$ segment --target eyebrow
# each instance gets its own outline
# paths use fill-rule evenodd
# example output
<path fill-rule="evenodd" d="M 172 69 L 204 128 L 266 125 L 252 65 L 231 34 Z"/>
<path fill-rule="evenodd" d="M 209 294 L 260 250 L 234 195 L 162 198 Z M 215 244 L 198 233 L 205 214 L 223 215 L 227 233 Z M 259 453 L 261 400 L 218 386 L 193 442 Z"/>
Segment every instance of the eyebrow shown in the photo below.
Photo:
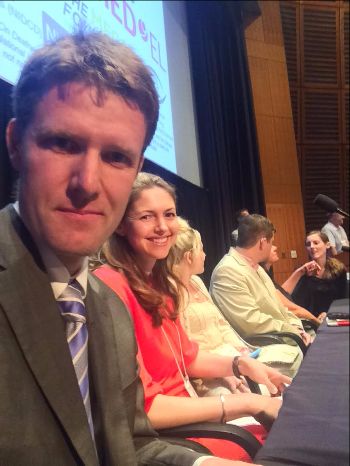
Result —
<path fill-rule="evenodd" d="M 71 131 L 63 130 L 58 130 L 60 129 L 55 130 L 48 128 L 44 127 L 40 127 L 32 130 L 31 134 L 35 137 L 55 137 L 59 136 L 61 137 L 72 138 L 76 140 L 80 140 L 82 141 L 85 139 L 80 136 L 70 132 Z"/>
<path fill-rule="evenodd" d="M 62 137 L 66 138 L 73 139 L 81 144 L 85 144 L 87 141 L 87 139 L 83 137 L 71 132 L 68 130 L 53 129 L 43 126 L 39 126 L 39 127 L 31 131 L 32 136 L 36 138 L 51 137 Z M 114 144 L 104 146 L 101 152 L 109 151 L 120 152 L 127 156 L 137 159 L 135 162 L 136 164 L 142 155 L 143 154 L 137 154 L 131 150 Z"/>
<path fill-rule="evenodd" d="M 134 215 L 140 215 L 149 213 L 153 214 L 156 212 L 153 210 L 146 209 L 134 213 Z M 171 211 L 176 211 L 176 209 L 175 207 L 171 207 L 166 209 L 162 212 L 165 213 Z"/>

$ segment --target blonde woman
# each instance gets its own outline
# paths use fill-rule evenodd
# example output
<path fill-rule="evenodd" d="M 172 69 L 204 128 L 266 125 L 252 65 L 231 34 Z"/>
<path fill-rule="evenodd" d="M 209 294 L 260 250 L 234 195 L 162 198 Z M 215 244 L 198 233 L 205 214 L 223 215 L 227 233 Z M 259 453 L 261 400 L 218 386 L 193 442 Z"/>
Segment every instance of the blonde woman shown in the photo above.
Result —
<path fill-rule="evenodd" d="M 256 356 L 259 361 L 279 369 L 279 371 L 291 377 L 295 375 L 301 363 L 302 355 L 299 348 L 284 344 L 270 345 L 257 349 L 243 340 L 228 323 L 212 300 L 202 280 L 197 276 L 204 271 L 205 255 L 200 235 L 198 231 L 190 227 L 186 221 L 179 218 L 179 230 L 176 241 L 168 256 L 168 265 L 185 287 L 181 289 L 181 308 L 180 317 L 183 325 L 189 337 L 198 343 L 201 349 L 217 354 L 234 356 L 240 354 Z M 204 385 L 212 389 L 216 386 L 214 382 L 206 380 Z"/>

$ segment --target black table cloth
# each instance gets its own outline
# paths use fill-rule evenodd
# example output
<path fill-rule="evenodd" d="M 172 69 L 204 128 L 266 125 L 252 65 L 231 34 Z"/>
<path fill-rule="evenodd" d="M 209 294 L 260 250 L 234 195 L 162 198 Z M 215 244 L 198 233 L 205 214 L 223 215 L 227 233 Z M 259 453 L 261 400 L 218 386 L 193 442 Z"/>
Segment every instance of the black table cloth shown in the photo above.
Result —
<path fill-rule="evenodd" d="M 296 377 L 284 395 L 283 405 L 263 447 L 259 451 L 254 462 L 265 466 L 290 465 L 325 466 L 349 466 L 349 327 L 329 327 L 325 320 L 317 332 L 316 339 L 308 351 Z M 349 299 L 336 303 L 337 310 L 348 310 Z"/>

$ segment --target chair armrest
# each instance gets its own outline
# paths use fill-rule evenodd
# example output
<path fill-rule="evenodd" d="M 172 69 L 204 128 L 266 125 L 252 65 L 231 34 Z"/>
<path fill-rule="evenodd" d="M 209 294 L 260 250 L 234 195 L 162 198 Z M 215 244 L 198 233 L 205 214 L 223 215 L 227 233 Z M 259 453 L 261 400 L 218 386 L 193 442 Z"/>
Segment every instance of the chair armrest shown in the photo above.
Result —
<path fill-rule="evenodd" d="M 264 346 L 274 344 L 280 344 L 284 343 L 282 338 L 279 338 L 277 334 L 276 335 L 268 334 L 254 334 L 249 336 L 245 336 L 245 341 L 252 345 L 259 346 Z"/>
<path fill-rule="evenodd" d="M 300 348 L 304 356 L 305 355 L 308 347 L 306 346 L 301 337 L 291 332 L 270 332 L 272 333 L 259 334 L 255 334 L 245 338 L 247 342 L 254 345 L 263 346 L 273 344 L 286 344 L 285 339 L 288 338 L 292 339 Z"/>
<path fill-rule="evenodd" d="M 303 326 L 305 330 L 310 329 L 314 330 L 315 332 L 316 333 L 319 327 L 319 325 L 315 322 L 311 320 L 307 319 L 301 319 Z"/>
<path fill-rule="evenodd" d="M 261 443 L 248 431 L 241 427 L 230 424 L 224 424 L 218 423 L 206 422 L 204 423 L 197 423 L 158 430 L 158 434 L 162 437 L 168 437 L 185 438 L 189 437 L 194 438 L 209 438 L 227 440 L 237 444 L 240 446 L 253 458 L 261 447 Z"/>
<path fill-rule="evenodd" d="M 287 338 L 289 338 L 295 341 L 296 343 L 300 348 L 304 356 L 306 353 L 308 348 L 300 336 L 294 333 L 290 332 L 277 332 L 277 335 L 281 337 L 282 339 Z"/>
<path fill-rule="evenodd" d="M 164 435 L 160 432 L 158 432 L 159 436 L 161 440 L 171 444 L 176 445 L 187 448 L 203 455 L 208 455 L 210 456 L 214 454 L 205 446 L 197 441 L 188 439 L 187 438 L 177 437 L 173 437 L 175 436 L 170 437 L 164 434 Z"/>

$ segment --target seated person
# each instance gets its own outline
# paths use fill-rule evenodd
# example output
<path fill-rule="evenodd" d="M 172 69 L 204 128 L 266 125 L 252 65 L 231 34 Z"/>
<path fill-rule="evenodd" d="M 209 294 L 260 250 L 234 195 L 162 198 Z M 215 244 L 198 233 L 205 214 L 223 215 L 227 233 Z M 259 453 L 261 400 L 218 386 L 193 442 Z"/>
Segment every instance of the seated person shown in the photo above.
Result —
<path fill-rule="evenodd" d="M 233 328 L 244 338 L 252 335 L 273 332 L 291 332 L 301 337 L 306 345 L 310 344 L 311 338 L 304 330 L 301 320 L 286 308 L 278 299 L 273 282 L 259 263 L 266 261 L 269 257 L 275 230 L 273 224 L 266 218 L 256 213 L 242 218 L 238 228 L 238 238 L 236 248 L 231 247 L 228 253 L 221 260 L 212 273 L 210 291 L 213 300 Z"/>
<path fill-rule="evenodd" d="M 308 233 L 305 243 L 308 254 L 311 261 L 296 269 L 288 279 L 282 285 L 285 290 L 292 295 L 293 300 L 298 304 L 309 309 L 312 314 L 320 319 L 323 319 L 329 308 L 333 300 L 340 299 L 348 297 L 348 285 L 346 275 L 346 269 L 343 263 L 332 257 L 328 257 L 331 247 L 327 236 L 320 231 L 316 230 Z"/>
<path fill-rule="evenodd" d="M 330 244 L 330 249 L 329 253 L 331 256 L 335 256 L 339 254 L 343 251 L 343 247 L 345 248 L 349 248 L 349 243 L 347 235 L 342 225 L 343 225 L 344 216 L 336 212 L 327 214 L 328 222 L 323 226 L 321 231 L 327 236 Z"/>
<path fill-rule="evenodd" d="M 239 225 L 241 219 L 249 215 L 249 212 L 247 208 L 242 208 L 236 212 L 236 216 L 237 224 Z M 238 226 L 236 229 L 232 231 L 231 236 L 231 244 L 234 248 L 236 246 L 238 237 Z"/>
<path fill-rule="evenodd" d="M 181 297 L 180 318 L 184 328 L 190 339 L 196 341 L 201 349 L 218 354 L 234 356 L 241 354 L 252 354 L 257 348 L 245 342 L 230 325 L 213 302 L 203 282 L 197 275 L 203 273 L 204 269 L 205 254 L 199 232 L 191 228 L 185 220 L 178 218 L 180 228 L 175 245 L 171 248 L 168 258 L 168 266 L 181 281 L 185 288 L 181 288 Z M 257 360 L 277 369 L 281 372 L 291 377 L 295 375 L 302 360 L 302 355 L 298 347 L 282 344 L 268 345 L 258 349 Z M 207 388 L 212 389 L 207 392 L 215 394 L 216 386 L 225 382 L 221 381 L 204 381 L 203 391 Z"/>
<path fill-rule="evenodd" d="M 277 252 L 277 246 L 273 245 L 272 246 L 269 257 L 267 261 L 260 263 L 261 266 L 266 270 L 275 286 L 278 297 L 284 306 L 285 306 L 298 317 L 301 319 L 310 320 L 318 326 L 321 322 L 320 320 L 306 309 L 300 306 L 293 302 L 292 297 L 287 291 L 274 280 L 271 274 L 271 266 L 280 259 Z"/>
<path fill-rule="evenodd" d="M 158 176 L 140 172 L 135 181 L 122 222 L 105 246 L 103 253 L 108 263 L 97 269 L 94 273 L 116 292 L 128 307 L 134 322 L 142 367 L 141 374 L 145 390 L 145 407 L 152 425 L 157 429 L 204 421 L 226 421 L 245 416 L 255 416 L 259 421 L 261 412 L 265 419 L 272 422 L 276 417 L 282 401 L 275 398 L 246 392 L 198 399 L 188 377 L 204 378 L 233 376 L 233 366 L 237 376 L 239 371 L 259 383 L 265 384 L 272 394 L 284 389 L 284 383 L 290 383 L 291 379 L 245 355 L 237 358 L 212 354 L 198 349 L 198 344 L 189 340 L 178 319 L 179 296 L 177 289 L 182 285 L 167 267 L 167 256 L 176 239 L 178 228 L 174 189 Z M 239 454 L 240 448 L 224 440 L 202 439 L 200 441 L 218 456 L 230 459 L 250 459 Z M 264 429 L 259 425 L 251 428 L 259 428 L 257 435 L 264 435 Z M 239 387 L 242 382 L 238 377 L 232 381 Z"/>

